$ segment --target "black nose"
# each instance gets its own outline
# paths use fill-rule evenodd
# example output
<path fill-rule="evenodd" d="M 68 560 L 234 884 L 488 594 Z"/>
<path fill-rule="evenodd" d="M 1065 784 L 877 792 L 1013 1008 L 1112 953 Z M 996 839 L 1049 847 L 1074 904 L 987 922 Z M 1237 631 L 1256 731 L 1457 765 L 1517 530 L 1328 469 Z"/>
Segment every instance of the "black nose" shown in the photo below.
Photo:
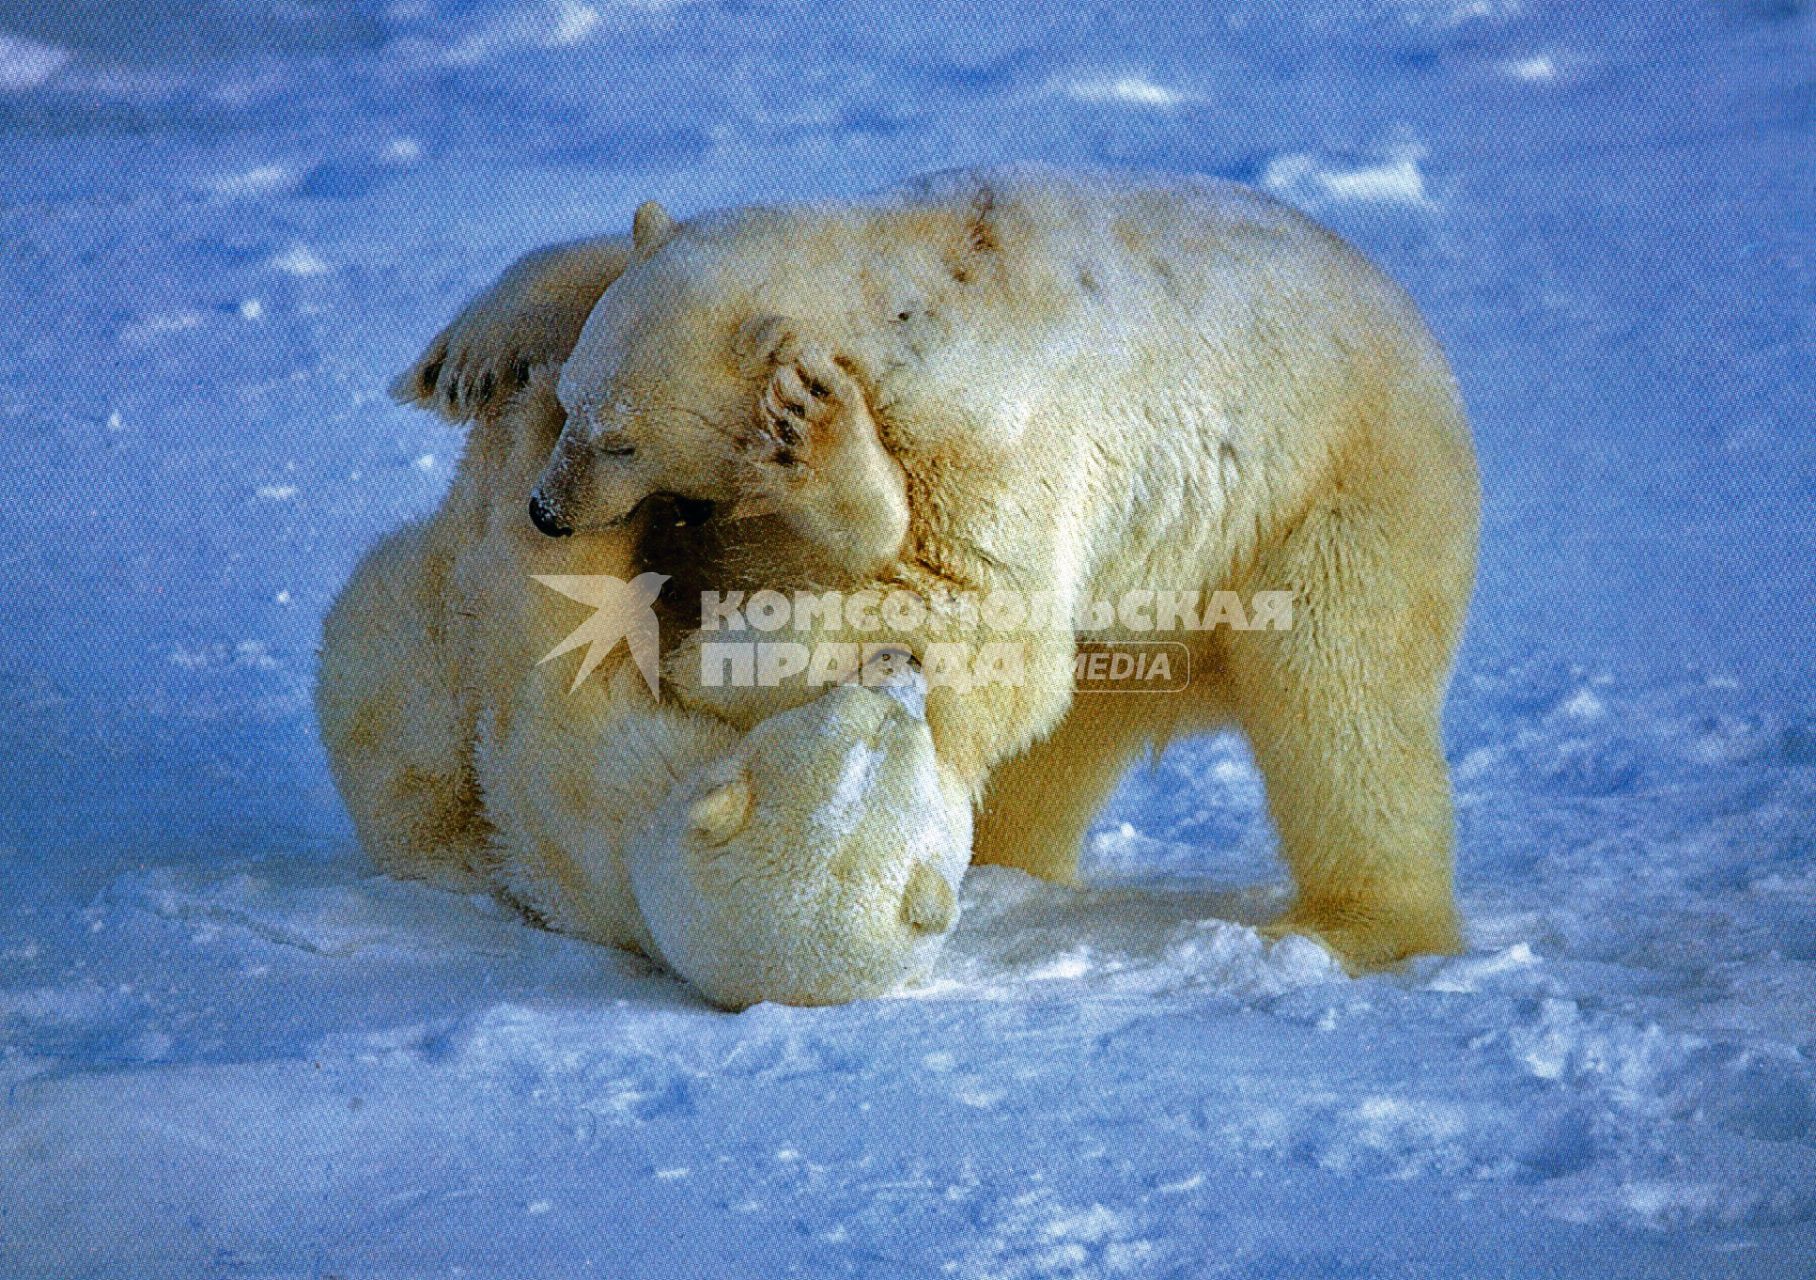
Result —
<path fill-rule="evenodd" d="M 540 492 L 533 491 L 529 501 L 529 512 L 530 518 L 536 529 L 546 536 L 557 538 L 569 536 L 573 533 L 573 529 L 562 521 L 545 502 Z"/>

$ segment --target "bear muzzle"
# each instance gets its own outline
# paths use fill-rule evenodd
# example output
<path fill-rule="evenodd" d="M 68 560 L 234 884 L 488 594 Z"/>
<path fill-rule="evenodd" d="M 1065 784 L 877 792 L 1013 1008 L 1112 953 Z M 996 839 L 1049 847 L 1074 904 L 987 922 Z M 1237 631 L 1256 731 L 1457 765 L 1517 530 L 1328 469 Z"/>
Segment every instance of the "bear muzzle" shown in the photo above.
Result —
<path fill-rule="evenodd" d="M 539 488 L 532 491 L 528 506 L 530 521 L 539 532 L 551 538 L 564 538 L 572 535 L 574 530 L 545 498 Z"/>

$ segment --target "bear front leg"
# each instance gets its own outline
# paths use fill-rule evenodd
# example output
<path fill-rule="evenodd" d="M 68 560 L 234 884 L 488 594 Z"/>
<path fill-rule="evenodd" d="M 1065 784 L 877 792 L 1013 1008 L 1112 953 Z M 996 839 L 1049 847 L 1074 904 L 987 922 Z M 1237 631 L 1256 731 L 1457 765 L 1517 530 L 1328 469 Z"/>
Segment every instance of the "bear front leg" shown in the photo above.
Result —
<path fill-rule="evenodd" d="M 990 771 L 988 786 L 976 813 L 975 854 L 978 863 L 1009 866 L 1057 883 L 1078 885 L 1085 838 L 1095 817 L 1135 758 L 1162 737 L 1169 722 L 1153 694 L 1097 694 L 1075 699 L 1053 732 Z"/>
<path fill-rule="evenodd" d="M 735 514 L 779 513 L 796 532 L 813 543 L 856 578 L 876 571 L 897 558 L 907 533 L 909 516 L 903 471 L 883 446 L 860 384 L 830 351 L 783 336 L 768 360 L 771 367 L 748 429 L 736 442 L 747 466 L 746 497 Z"/>

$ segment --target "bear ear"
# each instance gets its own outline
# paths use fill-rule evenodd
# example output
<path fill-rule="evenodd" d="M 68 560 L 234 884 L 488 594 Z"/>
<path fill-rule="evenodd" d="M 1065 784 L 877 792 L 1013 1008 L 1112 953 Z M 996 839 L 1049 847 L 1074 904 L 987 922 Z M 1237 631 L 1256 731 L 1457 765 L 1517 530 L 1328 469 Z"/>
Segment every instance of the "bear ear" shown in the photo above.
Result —
<path fill-rule="evenodd" d="M 651 200 L 639 206 L 634 215 L 632 233 L 634 256 L 638 262 L 649 258 L 667 243 L 678 229 L 678 225 L 659 202 Z"/>
<path fill-rule="evenodd" d="M 687 815 L 689 833 L 702 844 L 709 847 L 723 845 L 739 832 L 749 820 L 752 797 L 751 785 L 746 777 L 741 774 L 696 799 L 690 806 Z"/>

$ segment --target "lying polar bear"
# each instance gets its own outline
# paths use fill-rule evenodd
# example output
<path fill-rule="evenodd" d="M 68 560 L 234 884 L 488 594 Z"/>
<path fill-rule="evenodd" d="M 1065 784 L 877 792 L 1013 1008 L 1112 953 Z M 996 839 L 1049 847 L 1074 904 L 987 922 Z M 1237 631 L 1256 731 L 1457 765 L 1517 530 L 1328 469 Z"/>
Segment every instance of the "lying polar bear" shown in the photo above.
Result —
<path fill-rule="evenodd" d="M 776 509 L 765 527 L 816 546 L 825 566 L 805 580 L 778 564 L 768 582 L 912 592 L 925 603 L 918 625 L 885 634 L 922 658 L 938 644 L 978 640 L 974 615 L 947 607 L 956 595 L 1001 592 L 1056 596 L 1068 610 L 1144 592 L 1291 592 L 1290 629 L 1181 631 L 1192 675 L 1183 693 L 1073 695 L 1073 637 L 1027 633 L 1019 681 L 929 690 L 926 712 L 942 774 L 977 799 L 976 857 L 1069 881 L 1090 819 L 1132 756 L 1182 733 L 1234 724 L 1250 739 L 1299 895 L 1279 927 L 1316 936 L 1358 971 L 1460 943 L 1452 896 L 1450 796 L 1437 719 L 1472 581 L 1479 492 L 1466 422 L 1443 356 L 1406 296 L 1347 245 L 1288 208 L 1230 184 L 1020 169 L 939 175 L 856 203 L 736 210 L 678 225 L 654 205 L 639 210 L 628 259 L 607 290 L 586 258 L 607 241 L 568 249 L 529 274 L 537 301 L 599 290 L 587 317 L 519 327 L 504 308 L 455 330 L 408 375 L 408 394 L 457 410 L 507 395 L 522 371 L 560 359 L 549 330 L 581 330 L 558 381 L 566 423 L 535 485 L 531 515 L 543 533 L 584 541 L 635 525 L 657 495 L 678 495 L 723 519 L 754 504 Z M 664 693 L 688 711 L 747 731 L 818 694 L 806 681 L 765 688 L 716 687 L 701 678 L 696 635 L 669 653 Z"/>
<path fill-rule="evenodd" d="M 475 420 L 455 481 L 437 513 L 387 536 L 361 563 L 326 619 L 316 703 L 331 766 L 363 844 L 382 869 L 466 890 L 490 889 L 549 927 L 660 958 L 726 1008 L 770 1000 L 816 1005 L 878 995 L 926 973 L 957 916 L 956 889 L 970 853 L 969 797 L 935 758 L 913 671 L 888 663 L 746 733 L 713 716 L 655 700 L 630 652 L 620 647 L 574 689 L 571 664 L 539 664 L 587 614 L 534 578 L 605 575 L 637 590 L 654 578 L 647 555 L 690 535 L 686 506 L 653 504 L 639 519 L 598 535 L 553 542 L 531 528 L 523 501 L 563 425 L 553 373 L 586 312 L 628 252 L 609 244 L 557 250 L 528 259 L 473 305 L 425 355 L 438 410 Z M 505 332 L 540 354 L 496 373 L 464 361 L 502 316 L 529 314 Z M 757 519 L 740 526 L 773 564 L 789 563 L 786 534 Z M 703 569 L 728 553 L 721 539 L 689 543 L 686 554 Z"/>

